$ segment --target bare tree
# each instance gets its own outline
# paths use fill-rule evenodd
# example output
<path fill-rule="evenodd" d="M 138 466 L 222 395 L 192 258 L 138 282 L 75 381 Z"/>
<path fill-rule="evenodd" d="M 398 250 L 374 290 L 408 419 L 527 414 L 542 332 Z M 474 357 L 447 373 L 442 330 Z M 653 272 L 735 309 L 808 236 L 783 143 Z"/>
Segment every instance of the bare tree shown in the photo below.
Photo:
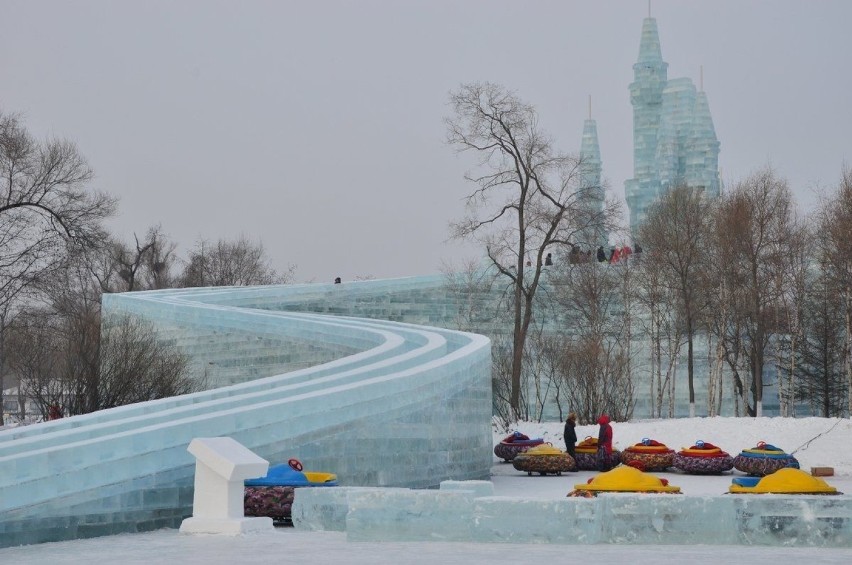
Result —
<path fill-rule="evenodd" d="M 748 410 L 750 415 L 762 416 L 765 356 L 773 334 L 777 329 L 780 297 L 778 283 L 785 259 L 789 252 L 793 206 L 790 190 L 785 180 L 778 178 L 772 169 L 763 169 L 737 184 L 732 191 L 723 197 L 717 218 L 716 240 L 718 251 L 724 259 L 721 275 L 725 282 L 726 291 L 734 306 L 728 312 L 738 320 L 729 323 L 729 327 L 738 326 L 741 331 L 734 335 L 728 332 L 727 346 L 729 354 L 735 350 L 737 356 L 743 354 L 748 364 L 753 409 Z M 738 369 L 731 365 L 736 378 Z"/>
<path fill-rule="evenodd" d="M 63 140 L 50 140 L 44 143 L 36 142 L 16 116 L 0 113 L 0 309 L 3 313 L 0 341 L 18 303 L 29 288 L 62 264 L 64 255 L 71 249 L 97 246 L 104 239 L 103 220 L 114 213 L 115 200 L 104 194 L 86 190 L 86 185 L 92 177 L 92 171 L 73 143 Z M 0 346 L 0 402 L 2 402 L 3 372 L 5 348 Z"/>
<path fill-rule="evenodd" d="M 86 248 L 96 246 L 106 237 L 101 222 L 114 213 L 116 200 L 104 194 L 86 190 L 86 184 L 92 179 L 92 170 L 70 141 L 52 140 L 42 143 L 36 142 L 21 124 L 17 116 L 0 114 L 0 304 L 14 300 L 22 289 L 53 270 L 70 247 Z"/>
<path fill-rule="evenodd" d="M 630 367 L 631 312 L 628 295 L 630 291 L 630 267 L 626 265 L 611 266 L 594 263 L 580 263 L 560 267 L 554 277 L 555 307 L 564 313 L 565 324 L 572 329 L 555 348 L 559 353 L 558 378 L 561 382 L 560 397 L 566 399 L 571 411 L 577 412 L 581 421 L 594 422 L 601 413 L 607 413 L 618 419 L 628 419 L 632 416 L 634 404 L 634 388 Z"/>
<path fill-rule="evenodd" d="M 677 186 L 652 205 L 645 220 L 640 229 L 640 237 L 646 246 L 643 260 L 648 267 L 661 275 L 660 281 L 672 291 L 670 295 L 678 300 L 677 309 L 683 313 L 684 332 L 687 345 L 687 374 L 690 417 L 695 417 L 694 354 L 694 343 L 699 320 L 709 304 L 707 297 L 708 266 L 707 262 L 713 203 L 704 196 L 703 191 L 684 186 Z"/>
<path fill-rule="evenodd" d="M 97 410 L 132 403 L 185 394 L 199 390 L 203 384 L 190 377 L 187 370 L 189 360 L 186 355 L 159 340 L 151 323 L 127 314 L 103 320 L 99 353 L 99 365 L 97 392 Z"/>
<path fill-rule="evenodd" d="M 563 350 L 561 370 L 566 383 L 564 387 L 572 410 L 576 412 L 580 422 L 593 423 L 601 413 L 606 413 L 616 420 L 628 420 L 632 415 L 634 399 L 632 383 L 627 374 L 627 357 L 623 349 L 611 341 L 594 339 L 594 336 L 581 336 L 569 343 Z"/>
<path fill-rule="evenodd" d="M 244 235 L 234 241 L 220 240 L 214 244 L 201 240 L 190 253 L 180 283 L 184 287 L 219 286 L 242 286 L 280 284 L 286 283 L 292 278 L 294 267 L 290 267 L 287 273 L 279 274 L 271 265 L 262 243 L 249 241 Z"/>
<path fill-rule="evenodd" d="M 99 282 L 103 292 L 118 292 L 170 288 L 173 282 L 171 272 L 176 259 L 175 253 L 176 245 L 163 232 L 159 225 L 148 229 L 143 239 L 134 234 L 134 242 L 131 246 L 112 238 L 105 247 L 100 258 L 88 261 L 92 266 L 92 274 Z"/>
<path fill-rule="evenodd" d="M 189 392 L 203 385 L 186 376 L 187 359 L 167 344 L 160 342 L 151 325 L 128 316 L 109 319 L 102 327 L 100 305 L 102 280 L 92 277 L 92 254 L 76 253 L 68 256 L 66 261 L 49 276 L 41 279 L 37 288 L 44 305 L 31 304 L 16 316 L 16 322 L 10 335 L 9 355 L 12 366 L 22 378 L 22 391 L 35 400 L 44 412 L 51 404 L 59 404 L 66 415 L 80 414 L 120 405 Z"/>
<path fill-rule="evenodd" d="M 511 340 L 505 336 L 494 336 L 492 340 L 492 409 L 503 430 L 508 430 L 513 422 L 529 419 L 528 408 L 526 398 L 526 380 L 523 375 L 521 379 L 519 411 L 514 410 L 511 405 L 512 391 L 512 356 Z"/>
<path fill-rule="evenodd" d="M 467 196 L 468 216 L 453 225 L 453 237 L 477 240 L 483 245 L 492 267 L 507 280 L 512 295 L 513 331 L 510 404 L 517 417 L 521 412 L 521 375 L 528 329 L 533 318 L 535 298 L 540 283 L 546 253 L 576 242 L 580 234 L 605 224 L 611 210 L 595 211 L 584 204 L 595 187 L 584 186 L 580 159 L 556 151 L 549 137 L 540 129 L 535 109 L 501 86 L 486 83 L 464 85 L 449 96 L 454 116 L 447 119 L 448 142 L 461 152 L 471 151 L 478 155 L 481 174 L 465 176 L 478 187 Z"/>
<path fill-rule="evenodd" d="M 454 321 L 455 329 L 472 332 L 484 332 L 491 328 L 496 328 L 495 319 L 503 317 L 501 309 L 494 299 L 492 292 L 494 276 L 480 269 L 475 261 L 467 261 L 459 267 L 454 267 L 448 264 L 442 265 L 442 272 L 444 279 L 444 289 L 447 295 L 457 307 L 458 311 Z"/>
<path fill-rule="evenodd" d="M 832 279 L 834 292 L 840 297 L 842 306 L 845 338 L 843 354 L 843 362 L 847 385 L 847 412 L 852 415 L 852 169 L 844 166 L 836 194 L 824 204 L 820 212 L 819 231 L 822 235 L 823 246 L 822 251 L 828 271 Z"/>
<path fill-rule="evenodd" d="M 19 378 L 19 398 L 27 398 L 32 400 L 38 408 L 42 417 L 46 419 L 49 407 L 53 404 L 63 405 L 63 384 L 58 377 L 62 354 L 58 332 L 51 326 L 53 319 L 48 312 L 41 310 L 30 310 L 19 314 L 8 330 L 9 364 Z M 25 416 L 22 410 L 21 417 Z"/>
<path fill-rule="evenodd" d="M 814 281 L 811 273 L 813 269 L 814 234 L 807 224 L 794 219 L 791 223 L 789 242 L 786 253 L 782 253 L 782 268 L 776 281 L 777 293 L 780 298 L 779 307 L 778 329 L 774 346 L 776 367 L 779 375 L 778 386 L 780 415 L 787 417 L 795 416 L 797 361 L 800 357 L 798 349 L 806 338 L 804 328 L 804 309 L 808 300 L 808 292 Z"/>
<path fill-rule="evenodd" d="M 34 310 L 21 317 L 11 333 L 11 363 L 21 378 L 21 393 L 34 400 L 45 417 L 51 404 L 60 406 L 65 415 L 80 414 L 127 404 L 182 394 L 199 390 L 202 384 L 187 375 L 188 358 L 173 348 L 158 341 L 154 328 L 142 320 L 125 316 L 107 321 L 100 336 L 99 320 L 91 312 L 89 317 L 64 317 L 45 310 Z"/>
<path fill-rule="evenodd" d="M 801 298 L 800 321 L 802 338 L 798 348 L 784 351 L 784 358 L 794 357 L 781 365 L 781 374 L 789 378 L 789 372 L 796 371 L 795 399 L 809 402 L 812 413 L 823 417 L 843 416 L 847 409 L 847 385 L 844 370 L 844 331 L 842 298 L 836 291 L 824 258 L 817 268 L 818 273 L 809 283 L 806 295 Z"/>

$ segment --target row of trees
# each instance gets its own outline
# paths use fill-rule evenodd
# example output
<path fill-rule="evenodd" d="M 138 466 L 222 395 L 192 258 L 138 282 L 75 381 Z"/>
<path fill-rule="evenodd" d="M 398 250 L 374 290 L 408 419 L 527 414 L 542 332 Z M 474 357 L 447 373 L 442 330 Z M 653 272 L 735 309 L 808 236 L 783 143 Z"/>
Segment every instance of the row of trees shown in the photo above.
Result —
<path fill-rule="evenodd" d="M 129 244 L 110 234 L 103 224 L 116 212 L 117 201 L 107 194 L 89 189 L 92 171 L 73 143 L 65 140 L 35 141 L 16 115 L 0 114 L 0 404 L 5 383 L 19 380 L 19 399 L 30 397 L 44 416 L 51 405 L 60 405 L 66 414 L 79 414 L 129 403 L 186 393 L 204 385 L 188 377 L 186 357 L 156 340 L 154 329 L 141 320 L 121 316 L 102 321 L 99 301 L 103 293 L 179 287 L 253 285 L 287 282 L 294 272 L 279 273 L 272 267 L 262 245 L 241 237 L 235 240 L 199 241 L 183 259 L 176 254 L 177 244 L 169 239 L 157 225 Z"/>
<path fill-rule="evenodd" d="M 736 397 L 748 415 L 762 416 L 766 369 L 771 364 L 776 371 L 781 415 L 794 415 L 797 401 L 809 403 L 812 412 L 824 416 L 848 414 L 852 408 L 852 361 L 850 357 L 852 297 L 852 248 L 849 244 L 852 229 L 852 174 L 844 169 L 838 186 L 812 217 L 799 217 L 787 182 L 770 169 L 764 169 L 737 183 L 717 201 L 706 199 L 700 190 L 677 186 L 652 207 L 639 235 L 648 248 L 641 273 L 646 290 L 650 272 L 658 273 L 662 306 L 674 310 L 687 346 L 687 377 L 691 415 L 695 413 L 694 343 L 699 335 L 708 339 L 708 348 L 715 348 L 715 358 L 709 365 L 709 414 L 717 413 L 721 402 L 722 369 L 731 376 Z"/>
<path fill-rule="evenodd" d="M 605 411 L 621 418 L 631 417 L 638 370 L 648 371 L 651 416 L 673 415 L 678 366 L 685 349 L 686 381 L 691 415 L 696 413 L 696 379 L 704 379 L 708 415 L 720 413 L 725 392 L 731 393 L 735 413 L 759 416 L 763 413 L 764 376 L 770 366 L 775 369 L 782 415 L 794 415 L 797 404 L 806 403 L 812 413 L 826 415 L 848 414 L 852 405 L 852 174 L 846 169 L 836 190 L 813 217 L 802 218 L 797 213 L 789 185 L 771 169 L 763 169 L 737 183 L 716 200 L 706 198 L 701 188 L 675 186 L 650 209 L 638 235 L 645 251 L 641 260 L 615 265 L 558 263 L 550 268 L 543 259 L 549 253 L 566 258 L 571 245 L 595 248 L 586 234 L 610 233 L 618 222 L 617 206 L 610 202 L 601 210 L 589 210 L 587 193 L 600 187 L 584 186 L 583 159 L 556 152 L 552 140 L 541 131 L 535 110 L 499 85 L 468 84 L 450 95 L 454 114 L 447 122 L 450 141 L 459 151 L 476 153 L 480 172 L 465 177 L 477 186 L 468 198 L 469 215 L 454 226 L 454 236 L 478 240 L 485 249 L 489 272 L 497 276 L 489 284 L 503 284 L 513 333 L 495 337 L 495 411 L 509 421 L 541 415 L 547 397 L 576 411 L 584 422 Z M 696 344 L 708 355 L 701 375 L 696 374 Z"/>

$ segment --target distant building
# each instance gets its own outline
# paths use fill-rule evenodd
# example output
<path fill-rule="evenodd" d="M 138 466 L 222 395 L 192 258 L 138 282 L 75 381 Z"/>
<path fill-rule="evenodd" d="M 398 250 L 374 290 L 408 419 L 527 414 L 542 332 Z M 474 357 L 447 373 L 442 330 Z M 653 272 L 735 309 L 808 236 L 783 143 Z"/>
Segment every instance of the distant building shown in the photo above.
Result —
<path fill-rule="evenodd" d="M 690 78 L 667 79 L 667 63 L 663 61 L 656 20 L 651 17 L 644 19 L 638 60 L 634 67 L 634 80 L 629 86 L 633 115 L 634 153 L 634 178 L 625 181 L 625 194 L 630 213 L 630 228 L 634 235 L 644 220 L 649 206 L 658 198 L 672 188 L 680 184 L 701 189 L 709 196 L 718 197 L 720 190 L 718 163 L 720 144 L 717 139 L 703 84 L 697 89 Z"/>

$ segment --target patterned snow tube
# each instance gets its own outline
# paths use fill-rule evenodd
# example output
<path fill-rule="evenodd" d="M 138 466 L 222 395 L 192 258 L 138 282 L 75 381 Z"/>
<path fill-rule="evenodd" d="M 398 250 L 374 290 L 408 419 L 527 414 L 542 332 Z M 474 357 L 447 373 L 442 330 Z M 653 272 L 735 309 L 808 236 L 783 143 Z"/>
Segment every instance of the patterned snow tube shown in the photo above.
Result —
<path fill-rule="evenodd" d="M 559 475 L 563 472 L 570 471 L 576 467 L 575 461 L 571 456 L 566 453 L 556 454 L 536 455 L 528 453 L 521 453 L 516 456 L 512 462 L 513 467 L 518 470 L 526 472 L 530 475 L 537 473 L 543 475 L 550 473 Z"/>
<path fill-rule="evenodd" d="M 290 523 L 292 516 L 292 506 L 294 498 L 294 486 L 255 486 L 244 488 L 244 516 L 249 517 L 271 517 L 274 524 L 282 525 Z"/>
<path fill-rule="evenodd" d="M 622 464 L 634 467 L 642 471 L 654 472 L 659 471 L 663 471 L 672 466 L 675 453 L 664 444 L 649 438 L 645 438 L 639 443 L 631 446 L 625 449 L 621 455 L 621 460 Z"/>
<path fill-rule="evenodd" d="M 576 462 L 578 470 L 594 471 L 598 471 L 597 458 L 597 451 L 596 447 L 593 451 L 578 448 L 575 450 L 576 454 Z M 610 456 L 610 469 L 615 467 L 621 462 L 621 453 L 617 450 L 613 450 Z"/>
<path fill-rule="evenodd" d="M 733 464 L 736 469 L 749 475 L 756 476 L 765 476 L 773 473 L 783 468 L 790 468 L 799 469 L 799 462 L 791 455 L 786 453 L 781 449 L 765 442 L 760 441 L 755 448 L 747 449 L 743 450 L 739 455 L 734 458 Z"/>
<path fill-rule="evenodd" d="M 498 457 L 507 461 L 512 461 L 517 455 L 526 451 L 530 448 L 545 443 L 542 438 L 523 440 L 518 440 L 511 442 L 502 441 L 494 447 L 494 454 Z"/>
<path fill-rule="evenodd" d="M 726 453 L 722 455 L 714 457 L 700 457 L 688 456 L 677 453 L 674 457 L 674 461 L 672 466 L 688 474 L 697 474 L 702 475 L 719 474 L 732 469 L 734 465 L 734 461 L 732 457 Z"/>
<path fill-rule="evenodd" d="M 798 460 L 791 455 L 786 454 L 782 456 L 762 455 L 748 454 L 742 453 L 733 459 L 733 466 L 738 470 L 749 475 L 756 476 L 765 476 L 787 467 L 798 469 L 800 468 Z"/>
<path fill-rule="evenodd" d="M 663 471 L 672 466 L 674 462 L 675 454 L 673 450 L 668 450 L 665 452 L 652 453 L 654 452 L 640 452 L 634 451 L 629 448 L 621 452 L 621 460 L 622 464 L 632 466 L 642 471 L 653 472 Z"/>
<path fill-rule="evenodd" d="M 575 451 L 577 468 L 580 470 L 594 471 L 598 471 L 599 467 L 597 459 L 598 443 L 596 438 L 588 436 L 576 446 Z M 613 449 L 610 455 L 609 465 L 609 469 L 616 467 L 621 461 L 619 450 Z"/>

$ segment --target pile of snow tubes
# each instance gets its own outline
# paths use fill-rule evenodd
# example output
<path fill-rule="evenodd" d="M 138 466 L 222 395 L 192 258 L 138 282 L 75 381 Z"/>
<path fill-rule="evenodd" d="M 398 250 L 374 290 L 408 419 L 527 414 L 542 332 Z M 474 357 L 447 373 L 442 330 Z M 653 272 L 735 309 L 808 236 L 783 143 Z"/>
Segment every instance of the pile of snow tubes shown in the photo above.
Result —
<path fill-rule="evenodd" d="M 644 438 L 641 442 L 626 448 L 621 454 L 621 463 L 628 466 L 635 468 L 641 471 L 663 471 L 674 464 L 675 452 L 664 444 L 649 438 Z"/>
<path fill-rule="evenodd" d="M 292 506 L 294 499 L 294 492 L 296 487 L 309 487 L 338 486 L 337 477 L 334 473 L 313 472 L 303 471 L 301 462 L 295 458 L 289 460 L 287 464 L 277 465 L 269 468 L 267 475 L 263 477 L 244 481 L 244 515 L 248 517 L 271 517 L 274 525 L 292 525 Z"/>
<path fill-rule="evenodd" d="M 517 431 L 504 438 L 494 449 L 494 455 L 507 461 L 513 461 L 517 455 L 524 452 L 533 447 L 544 444 L 544 440 L 540 438 L 531 439 L 527 436 Z"/>
<path fill-rule="evenodd" d="M 593 471 L 598 471 L 597 458 L 597 451 L 598 445 L 597 438 L 587 437 L 576 446 L 575 451 L 577 468 L 580 470 Z M 621 453 L 614 448 L 610 456 L 609 468 L 616 467 L 621 461 Z"/>
<path fill-rule="evenodd" d="M 536 473 L 543 475 L 550 473 L 561 475 L 562 472 L 571 471 L 576 468 L 576 464 L 573 458 L 565 452 L 549 444 L 543 444 L 530 448 L 524 452 L 517 455 L 512 462 L 514 468 L 520 471 L 525 471 L 529 475 Z"/>
<path fill-rule="evenodd" d="M 790 468 L 799 469 L 799 463 L 797 459 L 790 454 L 785 453 L 782 449 L 761 441 L 753 448 L 744 450 L 734 458 L 733 463 L 734 468 L 749 475 L 756 476 L 764 476 L 769 475 L 783 468 Z"/>
<path fill-rule="evenodd" d="M 734 466 L 734 460 L 729 454 L 711 443 L 699 440 L 689 448 L 685 448 L 675 454 L 672 466 L 688 474 L 696 474 L 700 475 L 719 474 L 731 470 Z"/>

